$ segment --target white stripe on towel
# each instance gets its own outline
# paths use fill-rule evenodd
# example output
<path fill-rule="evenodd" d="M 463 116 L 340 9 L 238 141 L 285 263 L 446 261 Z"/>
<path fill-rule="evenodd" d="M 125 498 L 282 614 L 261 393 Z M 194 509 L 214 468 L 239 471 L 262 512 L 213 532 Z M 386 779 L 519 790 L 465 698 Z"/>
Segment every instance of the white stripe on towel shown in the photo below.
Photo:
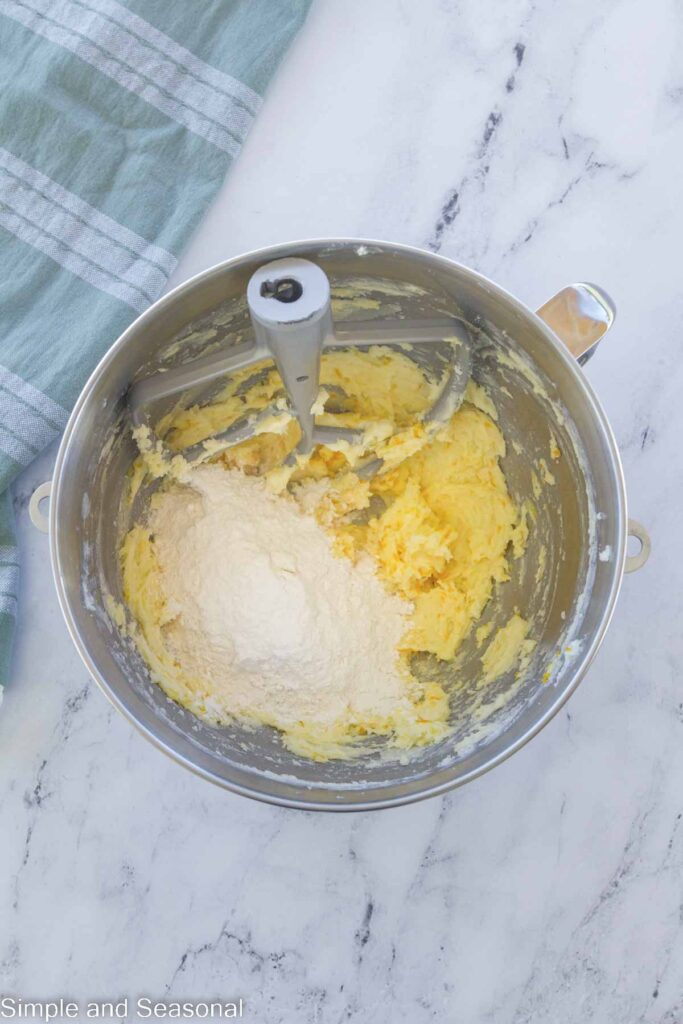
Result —
<path fill-rule="evenodd" d="M 15 565 L 0 565 L 0 595 L 16 594 L 19 586 L 19 576 L 20 572 L 18 563 Z"/>
<path fill-rule="evenodd" d="M 26 27 L 68 50 L 181 125 L 233 156 L 237 154 L 253 120 L 253 114 L 237 100 L 218 91 L 214 86 L 195 77 L 161 52 L 114 21 L 84 8 L 73 0 L 4 0 L 3 12 Z"/>
<path fill-rule="evenodd" d="M 30 224 L 36 226 L 45 236 L 51 236 L 74 253 L 86 259 L 100 269 L 133 286 L 151 303 L 162 290 L 167 280 L 165 272 L 143 260 L 91 227 L 87 223 L 13 175 L 0 166 L 0 201 Z"/>
<path fill-rule="evenodd" d="M 20 465 L 27 465 L 35 459 L 39 451 L 30 447 L 9 431 L 0 424 L 0 451 L 4 452 L 7 456 Z"/>
<path fill-rule="evenodd" d="M 8 614 L 16 618 L 17 606 L 17 598 L 12 595 L 8 594 L 6 595 L 0 595 L 0 614 Z M 0 702 L 2 698 L 2 687 L 0 687 Z"/>
<path fill-rule="evenodd" d="M 0 365 L 0 386 L 7 390 L 12 392 L 26 404 L 38 411 L 48 422 L 63 428 L 68 420 L 68 413 L 63 407 L 42 392 L 37 388 L 4 366 Z"/>
<path fill-rule="evenodd" d="M 96 10 L 129 31 L 147 41 L 158 51 L 188 71 L 196 78 L 211 85 L 217 92 L 226 94 L 231 99 L 235 99 L 247 109 L 252 115 L 256 115 L 262 106 L 262 100 L 258 93 L 234 77 L 204 62 L 193 53 L 115 0 L 75 0 L 88 8 Z"/>
<path fill-rule="evenodd" d="M 108 241 L 114 242 L 164 271 L 169 276 L 178 264 L 176 258 L 169 252 L 161 247 L 149 242 L 144 238 L 94 207 L 47 176 L 0 146 L 0 165 L 12 174 L 23 181 L 37 192 L 72 214 L 94 231 L 99 232 Z"/>
<path fill-rule="evenodd" d="M 60 429 L 46 422 L 44 418 L 12 394 L 0 389 L 0 424 L 8 428 L 23 441 L 39 450 L 50 444 L 60 434 Z"/>
<path fill-rule="evenodd" d="M 26 243 L 39 250 L 59 264 L 94 287 L 117 298 L 140 313 L 150 305 L 149 297 L 133 285 L 118 279 L 72 250 L 55 236 L 44 232 L 40 226 L 29 221 L 22 215 L 12 210 L 0 201 L 0 225 Z"/>

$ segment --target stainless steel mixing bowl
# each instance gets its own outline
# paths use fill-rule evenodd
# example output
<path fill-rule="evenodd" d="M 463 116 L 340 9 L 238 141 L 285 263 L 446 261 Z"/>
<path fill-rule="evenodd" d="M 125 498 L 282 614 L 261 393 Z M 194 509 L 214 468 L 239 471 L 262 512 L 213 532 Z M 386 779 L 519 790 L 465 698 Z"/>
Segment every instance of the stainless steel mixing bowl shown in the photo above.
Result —
<path fill-rule="evenodd" d="M 129 327 L 100 363 L 83 390 L 68 423 L 56 462 L 49 516 L 52 565 L 60 603 L 70 632 L 86 665 L 109 699 L 157 746 L 203 777 L 245 795 L 300 808 L 347 810 L 386 807 L 437 794 L 482 774 L 522 746 L 559 710 L 587 670 L 610 621 L 625 568 L 636 568 L 647 555 L 647 536 L 637 524 L 628 525 L 622 468 L 610 425 L 574 357 L 585 357 L 614 318 L 610 300 L 597 288 L 582 285 L 564 290 L 537 315 L 484 277 L 446 258 L 406 246 L 363 240 L 314 240 L 278 246 L 229 260 L 195 277 L 160 300 Z M 124 397 L 134 378 L 237 341 L 248 325 L 244 295 L 248 278 L 260 264 L 292 254 L 318 262 L 329 276 L 336 296 L 335 315 L 342 318 L 359 295 L 381 316 L 461 315 L 471 324 L 475 340 L 474 377 L 486 385 L 496 404 L 508 447 L 503 466 L 513 495 L 519 502 L 533 498 L 535 508 L 527 554 L 511 564 L 511 579 L 498 588 L 483 617 L 498 627 L 517 609 L 533 623 L 531 636 L 537 644 L 529 669 L 519 680 L 512 671 L 488 686 L 481 686 L 481 651 L 471 637 L 449 669 L 423 658 L 416 670 L 444 676 L 451 693 L 452 735 L 431 747 L 402 752 L 375 745 L 358 759 L 320 764 L 291 755 L 272 729 L 213 728 L 174 703 L 152 682 L 136 650 L 119 632 L 106 613 L 106 595 L 120 596 L 116 546 L 123 524 L 117 513 L 123 478 L 134 455 Z M 645 543 L 641 554 L 627 562 L 626 545 L 629 529 Z M 563 455 L 554 462 L 549 452 L 556 443 Z M 430 355 L 414 350 L 414 358 L 428 362 Z M 543 483 L 550 472 L 555 483 Z"/>

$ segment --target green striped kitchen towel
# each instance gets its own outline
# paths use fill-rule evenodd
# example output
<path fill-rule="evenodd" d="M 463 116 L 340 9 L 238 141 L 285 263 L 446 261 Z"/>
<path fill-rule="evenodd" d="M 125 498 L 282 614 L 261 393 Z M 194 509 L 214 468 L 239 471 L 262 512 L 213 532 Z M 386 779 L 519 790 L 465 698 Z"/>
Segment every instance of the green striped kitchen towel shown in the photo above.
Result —
<path fill-rule="evenodd" d="M 49 0 L 0 0 L 0 688 L 7 679 L 16 612 L 19 568 L 9 492 L 11 480 L 60 433 L 84 381 L 104 352 L 131 320 L 159 296 L 182 247 L 221 184 L 261 105 L 261 96 L 292 37 L 305 18 L 311 0 Z"/>

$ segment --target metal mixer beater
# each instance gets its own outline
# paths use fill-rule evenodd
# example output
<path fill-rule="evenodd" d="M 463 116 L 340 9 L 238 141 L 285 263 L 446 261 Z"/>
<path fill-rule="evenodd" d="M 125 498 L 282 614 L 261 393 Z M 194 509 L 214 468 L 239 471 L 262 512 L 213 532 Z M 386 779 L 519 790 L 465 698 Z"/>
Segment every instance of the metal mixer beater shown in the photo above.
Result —
<path fill-rule="evenodd" d="M 316 424 L 314 408 L 319 394 L 321 354 L 324 350 L 368 346 L 417 346 L 448 343 L 449 357 L 445 363 L 436 401 L 420 419 L 435 428 L 448 420 L 462 402 L 471 371 L 471 343 L 466 323 L 455 317 L 412 319 L 397 318 L 333 323 L 329 279 L 320 266 L 306 259 L 288 258 L 266 263 L 253 274 L 247 286 L 247 302 L 253 329 L 253 339 L 221 353 L 213 353 L 182 366 L 154 374 L 133 384 L 127 398 L 134 426 L 147 428 L 148 438 L 158 453 L 169 459 L 175 455 L 153 431 L 152 410 L 159 401 L 272 359 L 285 387 L 287 408 L 297 420 L 302 434 L 290 461 L 310 453 L 315 446 L 343 442 L 362 446 L 364 431 Z M 211 454 L 228 449 L 256 435 L 279 409 L 271 406 L 258 413 L 248 414 L 209 440 Z M 189 463 L 207 457 L 206 439 L 180 452 Z M 371 475 L 381 467 L 381 460 L 374 459 L 363 467 L 364 475 Z"/>

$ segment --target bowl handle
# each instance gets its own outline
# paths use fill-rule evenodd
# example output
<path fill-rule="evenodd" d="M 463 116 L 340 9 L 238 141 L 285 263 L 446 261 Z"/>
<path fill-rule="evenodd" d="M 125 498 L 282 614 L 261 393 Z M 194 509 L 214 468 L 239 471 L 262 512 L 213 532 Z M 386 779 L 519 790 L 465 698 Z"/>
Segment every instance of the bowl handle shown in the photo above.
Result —
<path fill-rule="evenodd" d="M 537 311 L 537 315 L 548 325 L 582 366 L 592 356 L 599 342 L 612 325 L 616 315 L 615 303 L 604 290 L 595 285 L 587 283 L 577 283 L 564 288 L 549 300 Z M 650 557 L 651 543 L 647 530 L 635 520 L 629 520 L 627 534 L 636 538 L 640 543 L 640 549 L 635 555 L 627 555 L 625 562 L 625 572 L 634 572 L 641 568 Z"/>
<path fill-rule="evenodd" d="M 624 571 L 630 573 L 639 570 L 647 561 L 650 555 L 651 549 L 651 540 L 648 532 L 642 524 L 635 520 L 629 518 L 627 529 L 627 537 L 633 537 L 639 542 L 640 547 L 636 554 L 626 556 Z"/>
<path fill-rule="evenodd" d="M 32 494 L 28 506 L 28 512 L 32 523 L 41 533 L 49 533 L 49 518 L 41 510 L 40 505 L 43 500 L 49 498 L 52 488 L 52 481 L 50 480 L 38 486 Z"/>
<path fill-rule="evenodd" d="M 613 323 L 616 315 L 616 308 L 614 302 L 604 290 L 593 284 L 587 283 L 576 283 L 564 288 L 549 300 L 537 311 L 537 315 L 548 325 L 582 366 L 592 356 L 599 342 Z"/>

